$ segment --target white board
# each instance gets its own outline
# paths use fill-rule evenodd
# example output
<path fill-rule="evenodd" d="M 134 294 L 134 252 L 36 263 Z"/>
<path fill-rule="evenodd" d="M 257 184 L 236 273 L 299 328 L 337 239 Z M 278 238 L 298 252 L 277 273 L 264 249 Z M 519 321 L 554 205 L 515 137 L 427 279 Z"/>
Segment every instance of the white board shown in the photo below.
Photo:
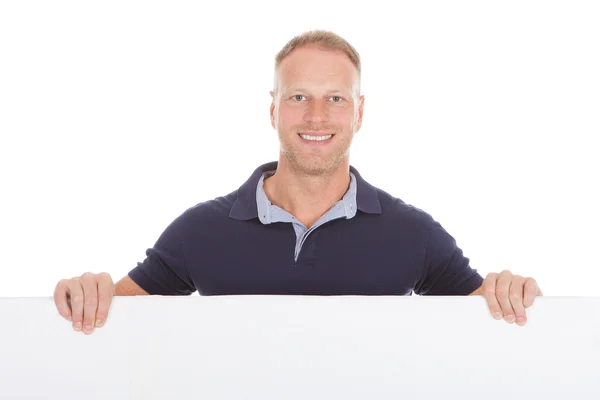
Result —
<path fill-rule="evenodd" d="M 529 323 L 523 327 L 492 319 L 482 297 L 301 297 L 289 296 L 171 297 L 115 297 L 106 325 L 88 336 L 72 330 L 70 324 L 58 315 L 50 298 L 0 298 L 0 399 L 182 399 L 186 398 L 279 400 L 284 399 L 398 399 L 403 398 L 436 399 L 600 399 L 600 297 L 540 297 L 528 311 Z"/>

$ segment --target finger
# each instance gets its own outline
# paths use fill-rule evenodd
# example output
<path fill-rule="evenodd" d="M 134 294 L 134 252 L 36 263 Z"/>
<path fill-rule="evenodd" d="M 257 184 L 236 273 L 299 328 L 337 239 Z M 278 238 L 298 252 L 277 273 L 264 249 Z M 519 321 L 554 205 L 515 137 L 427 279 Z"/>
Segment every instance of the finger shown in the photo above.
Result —
<path fill-rule="evenodd" d="M 499 304 L 496 297 L 496 287 L 498 274 L 494 273 L 490 273 L 486 278 L 483 283 L 483 293 L 493 317 L 496 319 L 501 319 L 503 315 Z"/>
<path fill-rule="evenodd" d="M 526 322 L 526 315 L 525 308 L 523 304 L 523 296 L 525 280 L 523 277 L 518 276 L 514 276 L 511 281 L 510 289 L 509 290 L 510 294 L 509 296 L 512 307 L 515 312 L 516 321 L 518 325 L 523 326 Z"/>
<path fill-rule="evenodd" d="M 95 319 L 98 306 L 98 288 L 95 276 L 91 273 L 84 273 L 81 278 L 81 285 L 83 288 L 84 295 L 83 310 L 83 327 L 84 333 L 89 334 L 93 331 L 95 323 Z"/>
<path fill-rule="evenodd" d="M 114 284 L 110 275 L 106 273 L 98 274 L 98 309 L 96 315 L 96 326 L 99 327 L 103 325 L 107 318 L 110 307 L 114 293 Z"/>
<path fill-rule="evenodd" d="M 59 281 L 55 288 L 54 295 L 54 299 L 55 305 L 60 315 L 64 318 L 70 321 L 72 320 L 71 313 L 71 309 L 68 302 L 69 291 L 68 286 L 68 280 L 64 279 Z"/>
<path fill-rule="evenodd" d="M 80 282 L 79 278 L 73 278 L 69 280 L 68 287 L 70 295 L 70 299 L 73 324 L 73 328 L 78 331 L 82 331 L 83 313 L 83 289 Z"/>
<path fill-rule="evenodd" d="M 515 321 L 515 314 L 510 301 L 509 296 L 510 286 L 512 278 L 512 274 L 508 271 L 504 271 L 499 277 L 496 286 L 496 296 L 499 303 L 502 309 L 504 317 L 507 322 L 512 323 Z"/>
<path fill-rule="evenodd" d="M 541 295 L 541 291 L 539 289 L 537 282 L 532 278 L 527 278 L 525 282 L 524 293 L 524 301 L 523 301 L 525 308 L 527 308 L 533 305 L 536 295 Z"/>

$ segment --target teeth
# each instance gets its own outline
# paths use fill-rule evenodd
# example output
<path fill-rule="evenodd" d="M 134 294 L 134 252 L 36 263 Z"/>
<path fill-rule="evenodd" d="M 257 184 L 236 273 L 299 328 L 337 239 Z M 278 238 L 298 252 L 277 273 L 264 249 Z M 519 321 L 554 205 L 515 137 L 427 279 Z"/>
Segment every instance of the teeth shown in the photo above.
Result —
<path fill-rule="evenodd" d="M 300 135 L 303 139 L 307 140 L 318 141 L 322 141 L 330 139 L 333 135 L 321 136 L 314 136 L 304 135 Z"/>

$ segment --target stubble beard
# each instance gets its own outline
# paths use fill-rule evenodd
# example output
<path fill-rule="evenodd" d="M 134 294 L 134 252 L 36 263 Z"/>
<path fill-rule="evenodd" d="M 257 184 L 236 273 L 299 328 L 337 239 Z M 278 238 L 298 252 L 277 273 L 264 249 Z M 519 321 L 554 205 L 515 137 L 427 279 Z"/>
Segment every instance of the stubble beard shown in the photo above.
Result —
<path fill-rule="evenodd" d="M 279 133 L 280 141 L 281 153 L 286 159 L 292 169 L 297 173 L 308 176 L 319 176 L 326 175 L 336 170 L 348 157 L 354 134 L 351 125 L 345 129 L 337 126 L 325 131 L 336 132 L 333 141 L 330 145 L 335 146 L 334 152 L 323 152 L 324 149 L 316 148 L 307 152 L 306 150 L 302 151 L 299 146 L 293 142 L 299 131 L 313 130 L 317 131 L 320 129 L 296 129 L 292 128 L 289 132 Z"/>

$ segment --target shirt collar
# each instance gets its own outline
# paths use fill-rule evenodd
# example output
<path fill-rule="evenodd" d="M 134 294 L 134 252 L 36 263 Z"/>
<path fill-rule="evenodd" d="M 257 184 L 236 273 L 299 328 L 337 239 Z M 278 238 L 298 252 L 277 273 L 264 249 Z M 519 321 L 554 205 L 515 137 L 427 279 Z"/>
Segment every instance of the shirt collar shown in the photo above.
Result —
<path fill-rule="evenodd" d="M 264 191 L 264 179 L 272 175 L 277 171 L 274 170 L 263 173 L 257 185 L 256 192 L 256 200 L 259 220 L 264 224 L 269 224 L 275 222 L 287 222 L 287 217 L 283 216 L 284 220 L 280 220 L 281 216 L 277 217 L 280 213 L 276 210 L 280 210 L 285 213 L 285 211 L 274 205 L 271 202 Z M 357 188 L 356 179 L 353 173 L 350 173 L 350 182 L 349 187 L 340 202 L 344 209 L 339 208 L 337 203 L 334 207 L 336 214 L 343 212 L 343 214 L 348 220 L 356 215 L 356 198 Z"/>
<path fill-rule="evenodd" d="M 270 171 L 277 169 L 278 162 L 277 161 L 264 164 L 258 167 L 241 187 L 237 190 L 237 197 L 229 213 L 230 218 L 238 220 L 249 220 L 254 218 L 258 218 L 257 193 L 257 187 L 264 173 Z M 382 210 L 379 201 L 377 189 L 364 180 L 359 173 L 354 167 L 350 166 L 350 171 L 355 178 L 356 182 L 356 203 L 358 210 L 371 214 L 381 214 Z M 349 195 L 349 190 L 345 195 Z"/>

